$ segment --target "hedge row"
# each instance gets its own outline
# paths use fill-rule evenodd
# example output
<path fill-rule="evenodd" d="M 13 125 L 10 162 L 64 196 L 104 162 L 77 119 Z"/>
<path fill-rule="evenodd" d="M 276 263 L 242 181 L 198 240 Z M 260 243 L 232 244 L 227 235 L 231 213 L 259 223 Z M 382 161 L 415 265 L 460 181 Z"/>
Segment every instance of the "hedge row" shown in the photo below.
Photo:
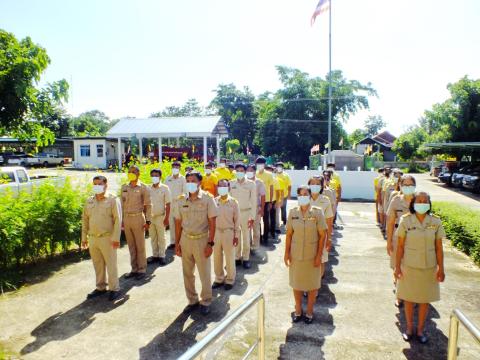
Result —
<path fill-rule="evenodd" d="M 471 257 L 476 264 L 480 265 L 480 212 L 478 211 L 472 210 L 464 206 L 448 202 L 434 202 L 433 207 L 433 212 L 437 215 L 441 217 L 448 238 L 453 245 Z"/>

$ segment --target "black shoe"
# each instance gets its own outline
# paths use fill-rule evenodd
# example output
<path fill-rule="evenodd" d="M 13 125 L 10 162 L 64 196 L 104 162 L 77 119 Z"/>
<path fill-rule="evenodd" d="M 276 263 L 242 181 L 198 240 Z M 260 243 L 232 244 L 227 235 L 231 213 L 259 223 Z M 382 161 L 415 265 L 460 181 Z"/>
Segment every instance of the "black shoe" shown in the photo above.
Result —
<path fill-rule="evenodd" d="M 139 274 L 136 272 L 131 272 L 124 275 L 125 280 L 126 279 L 132 278 L 137 276 Z"/>
<path fill-rule="evenodd" d="M 147 259 L 147 263 L 150 264 L 155 263 L 153 262 L 158 262 L 160 258 L 158 257 L 150 257 Z"/>
<path fill-rule="evenodd" d="M 233 285 L 231 284 L 225 284 L 224 287 L 225 290 L 228 291 L 232 289 L 233 287 Z"/>
<path fill-rule="evenodd" d="M 212 289 L 216 289 L 223 286 L 224 285 L 223 283 L 215 282 L 212 284 Z"/>
<path fill-rule="evenodd" d="M 247 261 L 243 261 L 243 265 L 244 269 L 249 269 L 251 268 L 251 264 L 250 261 L 246 260 Z"/>
<path fill-rule="evenodd" d="M 183 311 L 184 314 L 189 314 L 194 311 L 194 310 L 198 308 L 199 304 L 200 306 L 199 302 L 198 302 L 194 304 L 190 304 L 185 307 Z"/>
<path fill-rule="evenodd" d="M 169 250 L 174 250 L 175 248 L 175 244 L 171 244 L 166 248 Z"/>
<path fill-rule="evenodd" d="M 311 317 L 310 317 L 306 315 L 304 318 L 305 325 L 306 324 L 312 324 L 313 320 L 313 316 Z"/>
<path fill-rule="evenodd" d="M 413 337 L 413 333 L 411 334 L 406 333 L 408 332 L 404 332 L 403 334 L 402 332 L 402 337 L 404 341 L 409 342 L 411 341 Z"/>
<path fill-rule="evenodd" d="M 119 299 L 120 293 L 119 291 L 109 291 L 109 295 L 108 299 L 109 301 L 113 301 L 117 299 L 118 297 Z"/>
<path fill-rule="evenodd" d="M 428 337 L 426 335 L 422 334 L 423 335 L 417 335 L 417 340 L 422 344 L 426 344 L 428 341 Z"/>
<path fill-rule="evenodd" d="M 144 273 L 139 273 L 135 276 L 135 280 L 143 280 L 145 278 L 146 274 Z"/>
<path fill-rule="evenodd" d="M 238 259 L 240 260 L 236 260 L 235 262 L 236 266 L 241 266 L 242 264 L 242 260 Z"/>
<path fill-rule="evenodd" d="M 398 308 L 402 308 L 404 304 L 403 301 L 404 300 L 396 300 L 395 302 L 395 306 Z"/>
<path fill-rule="evenodd" d="M 276 235 L 277 234 L 281 234 L 281 230 L 279 229 L 277 230 L 275 230 Z"/>
<path fill-rule="evenodd" d="M 292 321 L 293 323 L 297 323 L 302 320 L 303 316 L 303 313 L 299 315 L 298 315 L 294 312 L 292 312 L 291 315 Z"/>
<path fill-rule="evenodd" d="M 166 259 L 164 257 L 160 257 L 158 260 L 159 266 L 163 266 L 167 265 Z"/>
<path fill-rule="evenodd" d="M 92 299 L 105 294 L 108 292 L 105 290 L 100 290 L 96 289 L 87 295 L 87 299 Z"/>
<path fill-rule="evenodd" d="M 207 316 L 210 312 L 210 310 L 209 306 L 201 305 L 200 306 L 200 313 L 205 316 L 206 314 Z"/>

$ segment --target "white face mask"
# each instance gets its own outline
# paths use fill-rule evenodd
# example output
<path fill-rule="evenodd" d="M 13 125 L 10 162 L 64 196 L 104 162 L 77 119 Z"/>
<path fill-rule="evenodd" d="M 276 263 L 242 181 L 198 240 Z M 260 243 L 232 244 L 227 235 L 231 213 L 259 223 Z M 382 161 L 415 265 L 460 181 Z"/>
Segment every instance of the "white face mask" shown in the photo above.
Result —
<path fill-rule="evenodd" d="M 205 174 L 210 175 L 212 173 L 212 169 L 207 168 L 206 170 L 205 168 Z"/>
<path fill-rule="evenodd" d="M 308 196 L 298 196 L 298 203 L 300 206 L 304 206 L 309 204 L 310 202 L 310 197 Z"/>
<path fill-rule="evenodd" d="M 263 171 L 265 169 L 265 165 L 263 164 L 257 164 L 257 170 L 259 171 Z"/>
<path fill-rule="evenodd" d="M 240 180 L 244 179 L 245 175 L 245 173 L 243 172 L 236 172 L 235 175 L 238 180 Z"/>
<path fill-rule="evenodd" d="M 224 196 L 228 194 L 229 192 L 229 188 L 227 187 L 218 187 L 218 193 L 220 196 Z"/>
<path fill-rule="evenodd" d="M 180 171 L 178 168 L 172 168 L 172 174 L 174 175 L 178 175 Z"/>
<path fill-rule="evenodd" d="M 160 177 L 151 177 L 152 183 L 155 184 L 159 184 L 160 182 Z"/>
<path fill-rule="evenodd" d="M 246 172 L 246 175 L 248 179 L 253 179 L 253 178 L 255 174 L 254 172 Z"/>
<path fill-rule="evenodd" d="M 196 183 L 187 183 L 186 186 L 187 191 L 190 193 L 195 193 L 198 189 L 198 187 Z"/>
<path fill-rule="evenodd" d="M 277 167 L 276 169 L 278 173 L 282 173 L 283 171 L 283 167 Z"/>
<path fill-rule="evenodd" d="M 105 192 L 105 185 L 93 185 L 93 193 L 96 194 L 101 194 Z"/>
<path fill-rule="evenodd" d="M 226 164 L 224 163 L 220 163 L 219 166 L 219 168 L 225 168 L 226 166 Z"/>
<path fill-rule="evenodd" d="M 312 193 L 320 193 L 321 189 L 321 185 L 310 185 L 310 189 Z"/>

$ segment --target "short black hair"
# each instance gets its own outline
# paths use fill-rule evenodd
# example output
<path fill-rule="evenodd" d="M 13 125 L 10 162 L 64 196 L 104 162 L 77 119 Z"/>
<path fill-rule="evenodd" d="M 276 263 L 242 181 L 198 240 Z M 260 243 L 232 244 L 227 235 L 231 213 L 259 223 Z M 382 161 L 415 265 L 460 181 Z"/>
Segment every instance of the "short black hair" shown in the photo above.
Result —
<path fill-rule="evenodd" d="M 221 157 L 220 162 L 225 162 L 226 164 L 227 160 L 226 158 L 222 158 Z"/>
<path fill-rule="evenodd" d="M 128 169 L 130 172 L 130 169 L 135 169 L 137 173 L 140 173 L 140 168 L 136 165 L 130 165 Z"/>
<path fill-rule="evenodd" d="M 327 167 L 334 167 L 335 169 L 335 163 L 331 162 L 329 163 L 327 163 Z"/>
<path fill-rule="evenodd" d="M 428 198 L 428 204 L 430 205 L 430 209 L 427 212 L 427 214 L 431 214 L 432 206 L 431 198 L 429 194 L 427 192 L 423 191 L 418 191 L 420 192 L 415 192 L 415 193 L 412 198 L 410 203 L 409 208 L 411 214 L 415 214 L 416 212 L 414 208 L 414 204 L 417 197 L 417 196 L 425 194 Z"/>
<path fill-rule="evenodd" d="M 409 179 L 413 181 L 414 185 L 416 185 L 416 181 L 415 177 L 409 174 L 405 175 L 403 175 L 400 179 L 400 184 L 402 184 L 405 180 Z"/>
<path fill-rule="evenodd" d="M 228 164 L 228 168 L 230 169 L 234 169 L 235 168 L 233 164 L 229 163 L 231 164 Z"/>
<path fill-rule="evenodd" d="M 161 176 L 159 177 L 162 177 L 162 172 L 160 168 L 155 168 L 150 171 L 150 175 L 152 175 L 153 173 L 157 173 Z"/>
<path fill-rule="evenodd" d="M 203 177 L 200 172 L 193 170 L 195 171 L 193 171 L 186 173 L 186 178 L 188 178 L 192 176 L 196 177 L 199 182 L 201 182 L 203 178 Z"/>
<path fill-rule="evenodd" d="M 244 169 L 246 171 L 247 166 L 243 163 L 238 163 L 236 164 L 235 165 L 235 169 L 240 168 L 240 167 Z"/>
<path fill-rule="evenodd" d="M 214 167 L 214 162 L 212 161 L 208 161 L 205 165 L 205 167 L 209 166 Z"/>
<path fill-rule="evenodd" d="M 284 167 L 284 163 L 280 161 L 276 163 L 275 166 L 278 167 L 279 166 Z"/>
<path fill-rule="evenodd" d="M 255 162 L 257 164 L 265 164 L 266 162 L 266 161 L 265 157 L 261 156 L 257 157 L 257 158 Z"/>
<path fill-rule="evenodd" d="M 378 173 L 383 173 L 384 172 L 384 168 L 379 168 L 378 171 Z"/>
<path fill-rule="evenodd" d="M 181 167 L 181 163 L 179 161 L 175 161 L 172 163 L 172 167 L 175 166 Z"/>
<path fill-rule="evenodd" d="M 256 172 L 256 165 L 253 163 L 249 164 L 248 164 L 247 168 L 249 168 L 249 167 L 254 169 Z"/>
<path fill-rule="evenodd" d="M 229 180 L 225 178 L 222 178 L 218 180 L 218 184 L 221 184 L 219 183 L 223 181 L 227 182 L 228 185 L 230 185 L 230 181 Z"/>
<path fill-rule="evenodd" d="M 104 183 L 102 184 L 107 184 L 107 178 L 104 176 L 100 175 L 96 175 L 95 177 L 94 175 L 93 181 L 98 180 L 102 181 Z"/>
<path fill-rule="evenodd" d="M 299 195 L 301 191 L 301 190 L 305 189 L 308 190 L 309 195 L 311 195 L 311 191 L 308 185 L 300 185 L 299 187 L 298 185 L 297 191 L 297 195 Z"/>

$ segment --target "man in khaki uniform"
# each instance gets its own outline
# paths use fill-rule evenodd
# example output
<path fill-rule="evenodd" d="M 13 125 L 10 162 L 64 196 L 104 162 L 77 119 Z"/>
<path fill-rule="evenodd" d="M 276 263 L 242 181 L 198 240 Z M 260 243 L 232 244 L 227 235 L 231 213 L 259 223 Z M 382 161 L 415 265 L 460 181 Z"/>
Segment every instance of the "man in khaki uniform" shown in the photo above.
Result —
<path fill-rule="evenodd" d="M 166 178 L 166 184 L 170 191 L 172 201 L 171 206 L 173 209 L 180 195 L 186 194 L 186 181 L 184 176 L 180 174 L 181 163 L 175 160 L 172 164 L 172 174 Z M 175 220 L 173 214 L 171 210 L 169 218 L 170 240 L 170 244 L 167 249 L 175 249 Z"/>
<path fill-rule="evenodd" d="M 261 180 L 264 184 L 266 193 L 265 198 L 265 203 L 263 217 L 263 243 L 268 246 L 268 241 L 269 233 L 271 232 L 270 228 L 274 225 L 275 219 L 270 217 L 271 211 L 273 205 L 274 197 L 274 181 L 273 176 L 271 172 L 265 171 L 266 165 L 266 160 L 262 155 L 256 159 L 255 163 L 257 168 L 256 177 Z"/>
<path fill-rule="evenodd" d="M 229 195 L 229 189 L 230 185 L 228 180 L 225 179 L 220 181 L 218 186 L 219 196 L 215 199 L 218 210 L 218 216 L 216 220 L 215 242 L 214 251 L 214 263 L 215 281 L 212 286 L 213 289 L 224 286 L 225 290 L 231 290 L 234 284 L 236 275 L 235 260 L 235 247 L 237 246 L 240 233 L 240 211 L 238 201 Z M 226 276 L 224 270 L 224 263 L 223 258 L 225 254 L 225 258 Z"/>
<path fill-rule="evenodd" d="M 238 163 L 235 168 L 236 172 L 235 175 L 237 179 L 232 181 L 230 185 L 231 191 L 231 196 L 238 201 L 240 209 L 240 218 L 241 236 L 242 240 L 236 250 L 236 264 L 241 265 L 243 260 L 243 267 L 248 270 L 251 266 L 249 259 L 250 255 L 250 229 L 252 229 L 254 221 L 256 217 L 257 207 L 256 186 L 254 182 L 245 178 L 246 174 L 246 165 L 242 163 Z"/>
<path fill-rule="evenodd" d="M 212 299 L 211 276 L 211 261 L 210 257 L 213 251 L 217 212 L 217 208 L 214 199 L 212 195 L 200 189 L 200 184 L 203 176 L 198 172 L 194 171 L 188 173 L 186 178 L 188 195 L 181 195 L 175 205 L 174 214 L 176 225 L 175 229 L 176 247 L 176 255 L 182 258 L 182 263 L 184 283 L 189 304 L 184 310 L 185 315 L 191 312 L 200 305 L 200 310 L 203 315 L 208 315 Z M 194 274 L 195 266 L 197 267 L 202 285 L 202 289 L 199 303 L 199 298 L 195 288 L 195 278 Z"/>
<path fill-rule="evenodd" d="M 96 289 L 87 296 L 88 300 L 106 293 L 107 282 L 106 271 L 108 275 L 109 300 L 112 301 L 119 297 L 119 285 L 117 263 L 117 250 L 120 245 L 121 221 L 120 212 L 116 196 L 110 194 L 106 195 L 107 185 L 107 179 L 103 176 L 95 176 L 93 180 L 93 190 L 95 195 L 88 198 L 83 210 L 82 221 L 82 237 L 81 241 L 83 249 L 88 247 L 94 267 L 96 276 Z"/>
<path fill-rule="evenodd" d="M 253 225 L 253 230 L 251 236 L 251 249 L 253 252 L 257 250 L 260 245 L 261 229 L 261 220 L 264 213 L 265 201 L 265 187 L 262 181 L 255 176 L 256 172 L 256 168 L 255 164 L 250 164 L 247 168 L 246 175 L 248 179 L 256 183 L 257 205 L 257 211 L 255 219 Z"/>
<path fill-rule="evenodd" d="M 129 278 L 134 277 L 138 280 L 144 279 L 147 265 L 145 245 L 145 230 L 148 230 L 151 223 L 151 204 L 150 193 L 147 186 L 139 181 L 139 167 L 135 165 L 129 168 L 128 177 L 129 183 L 122 185 L 121 191 L 122 195 L 122 205 L 124 229 L 127 242 L 129 248 L 131 263 L 131 272 L 125 275 L 125 278 Z"/>
<path fill-rule="evenodd" d="M 150 173 L 152 181 L 152 185 L 149 189 L 152 203 L 152 216 L 151 225 L 149 231 L 151 239 L 152 249 L 152 257 L 148 258 L 146 263 L 151 263 L 158 262 L 160 266 L 166 265 L 165 256 L 166 245 L 165 232 L 165 228 L 169 223 L 171 198 L 169 187 L 161 183 L 162 173 L 160 169 L 152 169 Z"/>

